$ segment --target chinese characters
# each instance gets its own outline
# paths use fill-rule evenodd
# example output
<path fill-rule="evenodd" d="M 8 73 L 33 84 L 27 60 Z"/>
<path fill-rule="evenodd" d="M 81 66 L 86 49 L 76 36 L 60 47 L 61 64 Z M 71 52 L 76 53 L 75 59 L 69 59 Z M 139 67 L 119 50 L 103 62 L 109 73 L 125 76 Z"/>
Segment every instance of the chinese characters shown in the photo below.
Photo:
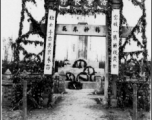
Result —
<path fill-rule="evenodd" d="M 49 10 L 48 19 L 47 32 L 46 41 L 45 56 L 45 63 L 44 70 L 44 74 L 52 74 L 52 66 L 53 62 L 52 64 L 53 60 L 52 62 L 53 56 L 53 51 L 54 37 L 55 23 L 55 18 L 56 12 L 52 10 Z"/>
<path fill-rule="evenodd" d="M 100 28 L 98 26 L 97 28 L 96 26 L 95 31 L 99 33 L 100 32 Z"/>
<path fill-rule="evenodd" d="M 63 26 L 62 31 L 67 31 L 67 30 L 66 26 Z"/>
<path fill-rule="evenodd" d="M 87 28 L 86 26 L 84 29 L 84 32 L 88 32 L 89 30 L 88 26 Z"/>
<path fill-rule="evenodd" d="M 118 60 L 119 56 L 119 24 L 120 14 L 120 10 L 116 9 L 115 8 L 112 12 L 112 21 L 111 28 L 112 28 L 111 30 L 112 34 L 111 32 L 111 37 L 112 41 L 111 46 L 112 51 L 111 54 L 112 58 L 111 56 L 111 74 L 115 74 L 118 75 L 119 67 L 119 58 Z"/>
<path fill-rule="evenodd" d="M 73 28 L 74 33 L 75 32 L 79 31 L 78 30 L 76 26 Z"/>

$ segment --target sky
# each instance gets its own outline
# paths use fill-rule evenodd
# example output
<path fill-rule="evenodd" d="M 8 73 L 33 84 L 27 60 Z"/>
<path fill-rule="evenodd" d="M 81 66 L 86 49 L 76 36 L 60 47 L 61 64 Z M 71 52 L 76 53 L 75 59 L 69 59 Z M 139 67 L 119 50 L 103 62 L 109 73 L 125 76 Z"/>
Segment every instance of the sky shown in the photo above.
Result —
<path fill-rule="evenodd" d="M 20 18 L 21 13 L 21 0 L 2 0 L 1 3 L 1 39 L 8 39 L 6 38 L 11 37 L 15 40 L 16 39 L 18 35 Z M 138 20 L 141 15 L 141 10 L 139 7 L 135 7 L 131 2 L 131 0 L 123 0 L 124 4 L 123 13 L 126 18 L 129 26 L 135 26 Z M 89 23 L 90 24 L 94 24 L 98 25 L 100 24 L 104 24 L 105 22 L 104 16 L 97 16 L 97 18 L 95 20 L 93 16 L 87 17 L 76 16 L 72 15 L 72 16 L 67 15 L 65 16 L 59 16 L 58 21 L 58 23 L 62 23 L 77 24 L 79 20 L 80 21 L 85 21 Z M 146 0 L 146 9 L 147 15 L 146 19 L 147 21 L 146 34 L 148 41 L 147 47 L 149 56 L 148 57 L 150 60 L 151 58 L 151 0 Z M 45 12 L 44 9 L 44 4 L 43 0 L 37 0 L 37 6 L 34 5 L 30 3 L 27 4 L 28 8 L 28 9 L 32 14 L 36 20 L 40 21 L 42 17 L 43 17 Z M 136 43 L 134 42 L 130 43 L 133 45 L 129 46 L 126 46 L 126 52 L 129 51 L 135 51 L 140 49 L 136 47 Z M 32 46 L 28 46 L 28 49 L 27 49 L 30 53 L 31 49 L 35 49 L 34 52 L 37 53 L 41 51 L 43 49 L 39 46 L 40 47 L 35 47 L 31 45 Z M 27 21 L 27 16 L 26 19 L 24 23 L 24 28 L 23 33 L 24 33 L 28 32 L 29 28 L 29 24 Z M 42 41 L 42 40 L 39 36 L 38 40 Z M 36 39 L 33 37 L 29 38 L 32 39 Z"/>

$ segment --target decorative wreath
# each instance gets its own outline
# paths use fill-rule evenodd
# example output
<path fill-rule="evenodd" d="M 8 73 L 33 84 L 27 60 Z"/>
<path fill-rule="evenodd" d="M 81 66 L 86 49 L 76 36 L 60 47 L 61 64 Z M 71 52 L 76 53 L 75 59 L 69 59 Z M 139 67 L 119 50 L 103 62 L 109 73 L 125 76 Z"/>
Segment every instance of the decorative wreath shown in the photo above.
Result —
<path fill-rule="evenodd" d="M 92 66 L 88 66 L 84 68 L 83 72 L 87 73 L 87 74 L 89 77 L 90 81 L 94 81 L 93 78 L 93 74 L 94 76 L 96 72 L 95 71 L 93 67 Z"/>
<path fill-rule="evenodd" d="M 78 59 L 80 60 L 75 61 L 73 65 L 73 68 L 85 68 L 87 65 L 86 61 L 82 59 Z M 82 65 L 83 63 L 83 67 Z"/>
<path fill-rule="evenodd" d="M 84 81 L 89 81 L 89 77 L 87 73 L 83 72 L 79 73 L 77 76 L 76 81 L 81 81 L 79 80 L 80 78 Z M 85 76 L 87 77 L 85 78 L 83 78 L 82 75 Z"/>
<path fill-rule="evenodd" d="M 92 75 L 96 73 L 93 67 L 92 66 L 88 66 L 84 68 L 83 72 L 85 72 L 89 75 Z"/>
<path fill-rule="evenodd" d="M 69 81 L 75 81 L 75 75 L 73 73 L 69 72 L 67 72 L 66 75 L 66 80 Z"/>

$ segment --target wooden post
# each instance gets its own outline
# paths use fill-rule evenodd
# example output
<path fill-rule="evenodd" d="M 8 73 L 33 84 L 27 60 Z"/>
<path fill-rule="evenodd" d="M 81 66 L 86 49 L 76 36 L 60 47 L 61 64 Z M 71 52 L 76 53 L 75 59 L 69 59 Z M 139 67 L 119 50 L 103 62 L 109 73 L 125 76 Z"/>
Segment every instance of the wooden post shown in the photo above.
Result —
<path fill-rule="evenodd" d="M 24 78 L 23 83 L 23 120 L 27 120 L 27 82 Z"/>
<path fill-rule="evenodd" d="M 27 120 L 27 82 L 26 78 L 28 77 L 28 74 L 26 70 L 24 70 L 20 75 L 23 79 L 23 120 Z"/>
<path fill-rule="evenodd" d="M 117 76 L 113 78 L 115 79 L 112 81 L 112 89 L 113 95 L 113 99 L 116 99 L 117 95 L 117 90 L 116 81 L 117 77 L 116 79 Z"/>
<path fill-rule="evenodd" d="M 135 82 L 133 85 L 133 120 L 137 120 L 137 84 Z"/>
<path fill-rule="evenodd" d="M 109 80 L 108 75 L 109 69 L 108 71 L 109 66 L 109 62 L 108 64 L 109 60 L 108 45 L 110 44 L 108 40 L 108 27 L 109 27 L 106 23 L 107 28 L 107 32 L 106 35 L 107 33 L 106 38 L 106 60 L 105 75 L 105 83 L 104 96 L 106 101 L 108 97 L 108 92 Z M 121 9 L 122 5 L 122 0 L 112 0 L 112 9 Z M 118 77 L 114 77 L 113 81 L 112 82 L 112 87 L 113 91 L 112 89 L 114 99 L 116 99 L 116 95 L 117 89 L 115 88 L 117 88 L 116 84 L 116 80 L 114 80 Z M 115 106 L 118 104 L 114 105 Z M 107 21 L 106 22 L 107 24 Z"/>
<path fill-rule="evenodd" d="M 106 104 L 107 104 L 108 94 L 108 86 L 109 82 L 108 77 L 108 73 L 109 61 L 108 63 L 109 59 L 108 48 L 108 43 L 109 45 L 108 40 L 108 30 L 107 19 L 107 15 L 106 17 L 106 24 L 107 28 L 106 26 L 107 30 L 105 31 L 107 31 L 106 35 L 106 39 L 105 43 L 106 47 L 106 55 L 105 68 L 105 75 L 104 88 L 104 99 L 103 103 Z"/>
<path fill-rule="evenodd" d="M 105 78 L 104 93 L 104 99 L 105 97 L 104 104 L 108 103 L 107 102 L 108 96 L 108 92 L 109 80 L 108 75 L 109 69 L 108 71 L 109 66 L 109 62 L 108 64 L 109 59 L 108 46 L 110 44 L 108 40 L 108 36 L 109 38 L 108 33 L 108 27 L 109 27 L 107 23 L 107 15 L 106 17 L 106 56 L 105 71 Z M 122 5 L 122 0 L 112 0 L 112 9 L 120 9 Z"/>

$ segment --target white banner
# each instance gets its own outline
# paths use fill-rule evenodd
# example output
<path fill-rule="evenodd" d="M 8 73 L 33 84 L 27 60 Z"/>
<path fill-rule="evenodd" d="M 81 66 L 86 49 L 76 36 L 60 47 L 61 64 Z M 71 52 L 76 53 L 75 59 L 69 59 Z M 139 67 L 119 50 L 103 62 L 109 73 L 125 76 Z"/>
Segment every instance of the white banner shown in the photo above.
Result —
<path fill-rule="evenodd" d="M 67 35 L 84 35 L 93 36 L 97 36 L 106 37 L 106 26 L 98 25 L 84 25 L 76 24 L 78 25 L 72 24 L 59 24 L 61 25 L 57 25 L 56 30 L 56 34 Z"/>
<path fill-rule="evenodd" d="M 118 75 L 119 73 L 119 31 L 120 15 L 120 10 L 118 9 L 113 9 L 112 13 L 112 17 L 111 32 L 111 36 L 112 40 L 111 47 L 112 50 L 111 55 L 111 74 L 113 74 Z"/>
<path fill-rule="evenodd" d="M 45 63 L 44 70 L 44 74 L 52 74 L 53 60 L 53 53 L 54 39 L 55 26 L 56 12 L 57 11 L 49 10 L 48 16 L 47 31 L 46 36 L 47 34 L 46 38 L 47 36 L 46 40 L 45 55 Z"/>

